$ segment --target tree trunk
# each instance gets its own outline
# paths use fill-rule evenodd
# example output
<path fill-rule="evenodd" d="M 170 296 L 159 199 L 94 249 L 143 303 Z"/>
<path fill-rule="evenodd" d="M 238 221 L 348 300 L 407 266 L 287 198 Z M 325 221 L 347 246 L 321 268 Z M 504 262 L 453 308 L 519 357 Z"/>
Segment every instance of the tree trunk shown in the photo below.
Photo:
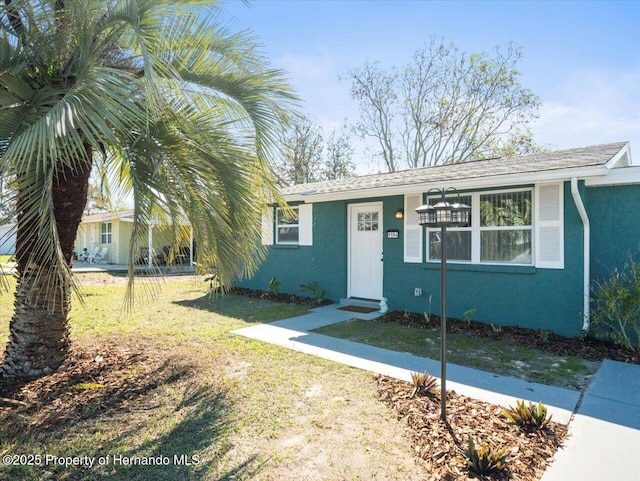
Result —
<path fill-rule="evenodd" d="M 10 334 L 1 371 L 5 376 L 31 378 L 48 374 L 58 369 L 65 360 L 70 347 L 69 330 L 69 315 L 71 304 L 71 287 L 69 277 L 61 272 L 56 272 L 54 258 L 33 255 L 33 242 L 37 234 L 37 220 L 27 220 L 20 208 L 26 202 L 18 194 L 18 221 L 16 251 L 18 278 L 15 297 L 15 311 L 10 323 Z M 86 146 L 87 157 L 78 160 L 74 168 L 61 167 L 56 176 L 52 188 L 55 221 L 60 243 L 60 248 L 67 265 L 71 267 L 72 255 L 77 231 L 87 199 L 88 185 L 92 164 L 92 151 Z"/>

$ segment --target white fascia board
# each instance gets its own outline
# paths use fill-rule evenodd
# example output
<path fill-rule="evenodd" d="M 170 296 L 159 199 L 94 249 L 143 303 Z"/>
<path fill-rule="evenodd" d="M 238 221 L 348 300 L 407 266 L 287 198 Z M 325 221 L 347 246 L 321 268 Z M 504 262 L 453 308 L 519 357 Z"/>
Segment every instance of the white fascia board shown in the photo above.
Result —
<path fill-rule="evenodd" d="M 620 166 L 621 168 L 630 166 L 634 165 L 631 156 L 629 143 L 627 142 L 623 148 L 613 157 L 604 165 L 609 170 L 615 168 L 620 161 L 626 157 L 628 164 L 626 165 Z"/>
<path fill-rule="evenodd" d="M 630 167 L 621 167 L 610 170 L 606 176 L 602 176 L 585 179 L 585 184 L 587 187 L 592 186 L 622 185 L 629 184 L 640 184 L 640 166 L 632 166 Z"/>
<path fill-rule="evenodd" d="M 609 171 L 603 166 L 596 166 L 573 169 L 560 169 L 551 171 L 511 174 L 465 179 L 450 182 L 440 181 L 431 183 L 409 184 L 338 192 L 301 195 L 297 194 L 285 197 L 287 201 L 323 202 L 341 200 L 348 200 L 409 194 L 423 193 L 432 188 L 454 187 L 460 191 L 465 190 L 501 187 L 515 185 L 525 185 L 543 182 L 560 181 L 569 181 L 572 177 L 585 178 L 595 177 L 597 178 L 609 175 L 614 171 Z"/>

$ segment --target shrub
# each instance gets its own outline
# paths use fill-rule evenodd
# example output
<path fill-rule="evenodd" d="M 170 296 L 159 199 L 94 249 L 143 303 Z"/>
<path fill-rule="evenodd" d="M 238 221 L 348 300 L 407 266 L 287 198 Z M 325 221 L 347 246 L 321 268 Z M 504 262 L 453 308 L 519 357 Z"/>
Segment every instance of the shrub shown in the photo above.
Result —
<path fill-rule="evenodd" d="M 478 449 L 471 437 L 467 449 L 460 449 L 463 458 L 463 462 L 470 473 L 481 477 L 495 475 L 506 469 L 509 459 L 507 447 L 493 448 L 487 445 L 483 445 Z"/>
<path fill-rule="evenodd" d="M 536 405 L 530 402 L 526 405 L 524 400 L 517 400 L 515 408 L 503 409 L 503 413 L 504 415 L 510 423 L 517 425 L 522 429 L 528 431 L 533 431 L 546 428 L 551 423 L 552 415 L 547 416 L 547 408 L 541 401 Z"/>
<path fill-rule="evenodd" d="M 426 371 L 422 372 L 424 373 L 412 372 L 411 376 L 414 388 L 411 395 L 412 399 L 417 394 L 432 397 L 436 397 L 438 393 L 438 383 L 436 378 L 432 376 Z"/>
<path fill-rule="evenodd" d="M 617 345 L 640 352 L 640 265 L 630 258 L 622 270 L 614 269 L 608 279 L 600 283 L 596 282 L 592 297 L 591 326 L 597 333 L 607 335 Z"/>

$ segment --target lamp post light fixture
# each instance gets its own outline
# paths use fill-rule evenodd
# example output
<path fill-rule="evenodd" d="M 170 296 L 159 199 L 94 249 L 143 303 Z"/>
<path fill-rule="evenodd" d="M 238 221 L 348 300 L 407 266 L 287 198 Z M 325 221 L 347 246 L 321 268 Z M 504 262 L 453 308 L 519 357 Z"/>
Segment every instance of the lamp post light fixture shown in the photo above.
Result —
<path fill-rule="evenodd" d="M 447 292 L 446 285 L 446 227 L 462 227 L 470 225 L 470 215 L 471 207 L 459 201 L 460 195 L 455 188 L 450 187 L 446 189 L 432 189 L 428 191 L 427 198 L 432 191 L 440 195 L 440 201 L 433 205 L 426 204 L 415 209 L 418 216 L 418 224 L 423 227 L 435 228 L 439 227 L 441 232 L 441 331 L 441 420 L 446 423 L 446 297 Z M 457 201 L 452 204 L 446 201 L 447 194 L 457 195 Z"/>

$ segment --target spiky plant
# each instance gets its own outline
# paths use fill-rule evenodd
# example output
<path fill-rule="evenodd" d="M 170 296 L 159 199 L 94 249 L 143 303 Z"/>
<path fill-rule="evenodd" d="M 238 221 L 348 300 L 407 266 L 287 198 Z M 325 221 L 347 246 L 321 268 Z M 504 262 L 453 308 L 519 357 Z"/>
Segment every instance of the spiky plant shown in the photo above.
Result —
<path fill-rule="evenodd" d="M 426 371 L 421 373 L 417 372 L 412 372 L 411 375 L 412 381 L 414 388 L 411 395 L 412 399 L 417 394 L 430 397 L 436 397 L 438 390 L 438 382 L 436 378 L 432 376 Z"/>
<path fill-rule="evenodd" d="M 479 448 L 476 447 L 473 438 L 469 438 L 468 449 L 460 449 L 463 459 L 463 463 L 470 473 L 481 477 L 495 475 L 505 470 L 509 461 L 508 448 L 503 446 L 496 448 L 484 444 Z"/>
<path fill-rule="evenodd" d="M 525 431 L 533 431 L 543 429 L 548 427 L 552 419 L 552 415 L 547 415 L 547 407 L 541 401 L 535 405 L 530 401 L 527 405 L 524 400 L 517 400 L 515 408 L 511 407 L 503 409 L 503 414 L 509 422 L 518 426 Z"/>

